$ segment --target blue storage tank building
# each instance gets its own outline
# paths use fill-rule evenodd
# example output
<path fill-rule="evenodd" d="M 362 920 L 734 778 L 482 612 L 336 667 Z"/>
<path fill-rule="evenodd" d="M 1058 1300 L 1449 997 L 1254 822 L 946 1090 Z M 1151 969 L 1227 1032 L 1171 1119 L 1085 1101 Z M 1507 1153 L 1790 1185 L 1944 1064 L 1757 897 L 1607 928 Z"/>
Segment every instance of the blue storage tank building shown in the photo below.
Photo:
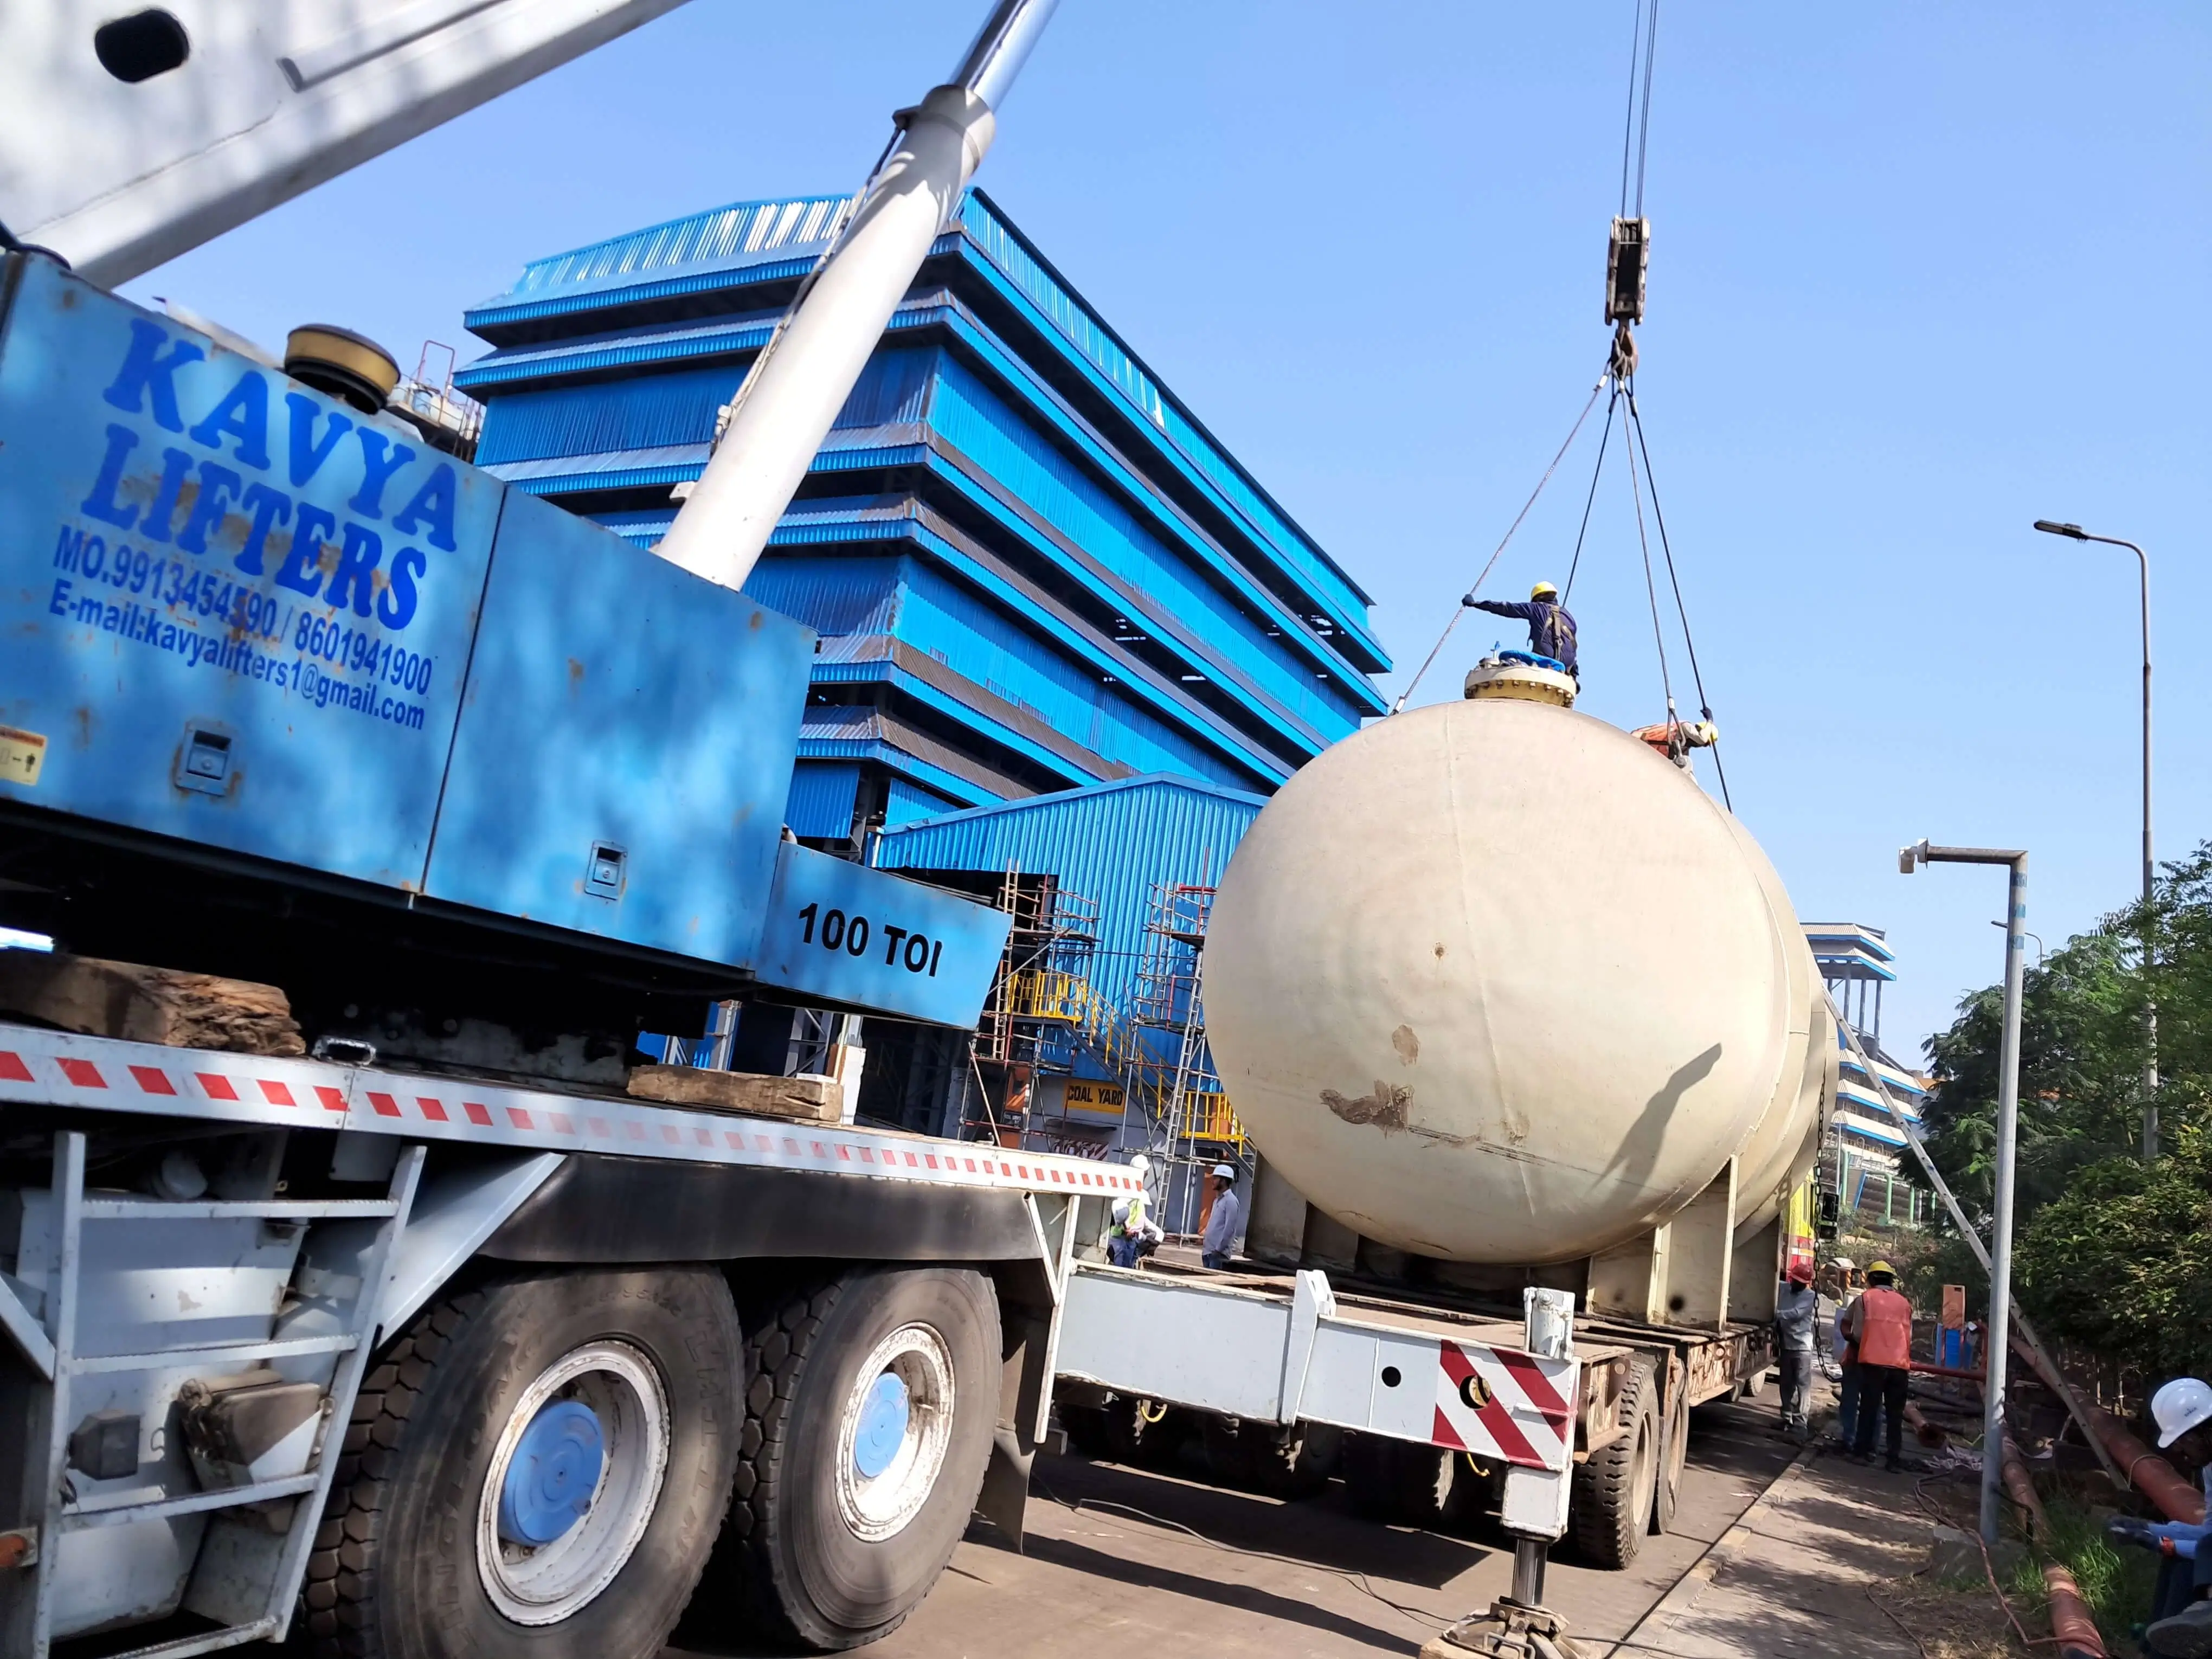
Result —
<path fill-rule="evenodd" d="M 1143 775 L 1176 775 L 1233 792 L 1267 794 L 1306 759 L 1385 707 L 1370 677 L 1389 665 L 1368 621 L 1369 598 L 1163 386 L 986 196 L 970 191 L 917 277 L 745 591 L 822 634 L 787 813 L 802 840 L 858 852 L 869 829 Z M 818 197 L 727 206 L 532 263 L 509 291 L 469 311 L 466 325 L 495 348 L 458 378 L 487 408 L 477 461 L 494 474 L 650 545 L 674 518 L 677 490 L 704 469 L 717 419 L 830 234 L 842 198 Z"/>
<path fill-rule="evenodd" d="M 1212 883 L 1267 795 L 1306 760 L 1386 708 L 1371 678 L 1389 666 L 1368 618 L 1370 598 L 1158 380 L 985 194 L 969 191 L 910 288 L 744 590 L 820 634 L 786 812 L 793 832 L 811 845 L 986 892 L 1011 870 L 1096 905 L 1086 992 L 1133 1020 L 1152 897 L 1161 883 Z M 738 203 L 532 262 L 510 290 L 470 310 L 466 325 L 495 348 L 457 378 L 486 408 L 477 462 L 495 475 L 648 546 L 663 536 L 710 454 L 719 417 L 834 230 L 842 197 Z M 915 1129 L 950 1130 L 984 1097 L 1002 1116 L 1026 1100 L 1038 1069 L 1163 1076 L 1174 1040 L 1154 1027 L 1127 1035 L 1118 1062 L 1076 1044 L 1042 1068 L 990 1060 L 922 1031 L 871 1029 L 862 1111 Z M 770 1009 L 747 1010 L 736 1047 L 752 1069 L 800 1064 L 806 1026 Z"/>

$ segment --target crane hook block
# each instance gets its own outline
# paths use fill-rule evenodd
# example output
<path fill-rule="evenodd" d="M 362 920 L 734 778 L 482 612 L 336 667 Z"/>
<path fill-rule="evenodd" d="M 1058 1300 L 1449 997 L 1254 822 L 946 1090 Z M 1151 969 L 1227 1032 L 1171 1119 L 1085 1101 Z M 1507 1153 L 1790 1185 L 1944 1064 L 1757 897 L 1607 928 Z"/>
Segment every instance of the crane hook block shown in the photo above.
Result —
<path fill-rule="evenodd" d="M 1613 220 L 1607 256 L 1605 320 L 1609 323 L 1638 324 L 1644 319 L 1649 246 L 1649 219 L 1617 217 Z"/>

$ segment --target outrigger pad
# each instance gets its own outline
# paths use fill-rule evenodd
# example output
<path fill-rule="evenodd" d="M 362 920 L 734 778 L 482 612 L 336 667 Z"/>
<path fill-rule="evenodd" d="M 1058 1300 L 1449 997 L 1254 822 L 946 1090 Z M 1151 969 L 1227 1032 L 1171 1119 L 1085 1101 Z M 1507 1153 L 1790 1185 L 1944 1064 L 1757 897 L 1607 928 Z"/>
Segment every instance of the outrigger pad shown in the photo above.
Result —
<path fill-rule="evenodd" d="M 1461 1621 L 1421 1647 L 1418 1659 L 1465 1659 L 1470 1653 L 1488 1659 L 1581 1659 L 1581 1650 L 1565 1636 L 1565 1621 L 1547 1607 L 1528 1606 L 1501 1597 L 1488 1612 Z"/>

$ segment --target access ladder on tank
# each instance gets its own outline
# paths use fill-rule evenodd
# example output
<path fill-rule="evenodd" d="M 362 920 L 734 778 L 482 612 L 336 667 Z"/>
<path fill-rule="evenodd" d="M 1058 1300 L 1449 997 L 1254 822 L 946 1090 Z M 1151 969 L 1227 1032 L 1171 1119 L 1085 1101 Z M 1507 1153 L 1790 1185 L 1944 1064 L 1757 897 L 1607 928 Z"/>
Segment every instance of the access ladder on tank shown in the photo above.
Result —
<path fill-rule="evenodd" d="M 46 1231 L 46 1290 L 39 1297 L 20 1279 L 0 1273 L 0 1322 L 34 1376 L 20 1403 L 27 1465 L 1 1494 L 0 1600 L 0 1653 L 48 1659 L 58 1559 L 72 1536 L 124 1523 L 270 1505 L 267 1530 L 240 1533 L 240 1547 L 200 1553 L 183 1601 L 220 1627 L 119 1652 L 112 1659 L 179 1659 L 285 1635 L 371 1350 L 391 1252 L 404 1229 L 425 1155 L 420 1144 L 401 1148 L 383 1200 L 174 1200 L 86 1190 L 84 1133 L 68 1130 L 54 1135 L 53 1171 Z M 79 1456 L 92 1456 L 103 1425 L 96 1416 L 72 1426 L 72 1392 L 88 1376 L 205 1367 L 215 1373 L 324 1355 L 334 1357 L 303 1470 L 286 1475 L 148 1499 L 136 1493 L 80 1498 L 71 1474 Z M 366 1237 L 340 1239 L 338 1250 L 319 1259 L 303 1239 L 289 1289 L 319 1316 L 316 1334 L 157 1347 L 133 1352 L 82 1354 L 78 1333 L 88 1235 L 101 1230 L 245 1220 L 279 1228 L 356 1224 Z M 135 1416 L 124 1426 L 134 1461 L 140 1431 Z"/>

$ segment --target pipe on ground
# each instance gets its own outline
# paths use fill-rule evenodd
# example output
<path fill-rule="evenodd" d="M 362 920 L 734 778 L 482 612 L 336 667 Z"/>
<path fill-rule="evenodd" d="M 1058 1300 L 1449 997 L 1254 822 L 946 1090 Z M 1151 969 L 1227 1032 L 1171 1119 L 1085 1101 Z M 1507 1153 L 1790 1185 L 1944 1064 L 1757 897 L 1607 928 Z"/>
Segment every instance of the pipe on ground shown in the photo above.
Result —
<path fill-rule="evenodd" d="M 2014 1441 L 2008 1435 L 2002 1443 L 2001 1474 L 2006 1492 L 2027 1516 L 2033 1523 L 2033 1535 L 2039 1540 L 2048 1536 L 2048 1520 L 2031 1474 Z"/>
<path fill-rule="evenodd" d="M 2070 1572 L 2063 1565 L 2053 1562 L 2044 1568 L 2051 1627 L 2061 1659 L 2109 1659 L 2102 1638 Z"/>
<path fill-rule="evenodd" d="M 2203 1495 L 2174 1470 L 2171 1465 L 2108 1413 L 2098 1413 L 2094 1426 L 2094 1433 L 2131 1483 L 2156 1505 L 2168 1520 L 2194 1525 L 2203 1524 L 2205 1511 Z"/>

